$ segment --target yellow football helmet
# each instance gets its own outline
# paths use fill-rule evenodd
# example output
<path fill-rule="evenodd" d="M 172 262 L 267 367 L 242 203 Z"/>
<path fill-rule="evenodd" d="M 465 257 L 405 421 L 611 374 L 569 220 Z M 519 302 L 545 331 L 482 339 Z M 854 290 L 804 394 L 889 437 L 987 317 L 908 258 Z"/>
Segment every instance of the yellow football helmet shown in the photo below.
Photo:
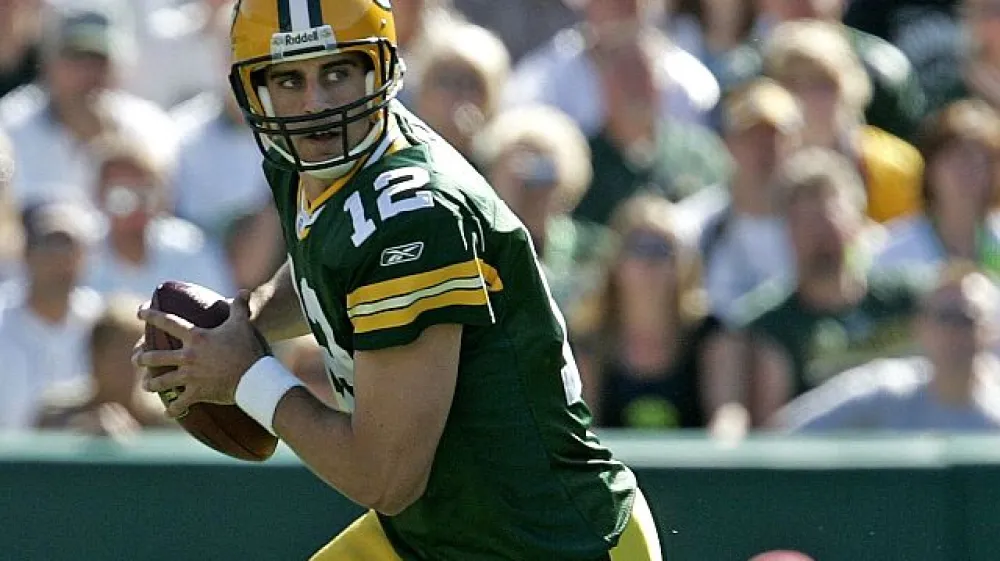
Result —
<path fill-rule="evenodd" d="M 264 156 L 274 163 L 287 167 L 290 163 L 296 170 L 318 175 L 344 169 L 373 151 L 384 133 L 389 103 L 402 87 L 404 66 L 397 54 L 395 26 L 390 0 L 239 0 L 234 10 L 231 36 L 232 56 L 231 87 Z M 371 69 L 367 76 L 366 95 L 356 101 L 315 114 L 279 117 L 274 114 L 261 70 L 279 62 L 324 56 L 344 52 L 359 52 L 371 60 Z M 328 131 L 339 128 L 343 146 L 341 156 L 318 162 L 302 161 L 294 146 L 291 137 Z M 364 119 L 373 121 L 371 134 L 355 146 L 348 146 L 347 125 Z"/>

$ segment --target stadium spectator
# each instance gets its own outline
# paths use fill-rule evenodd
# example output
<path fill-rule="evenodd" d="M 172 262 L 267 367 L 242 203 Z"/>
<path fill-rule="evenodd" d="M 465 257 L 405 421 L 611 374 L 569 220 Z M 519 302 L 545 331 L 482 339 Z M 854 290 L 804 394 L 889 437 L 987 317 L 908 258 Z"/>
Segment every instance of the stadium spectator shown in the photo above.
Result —
<path fill-rule="evenodd" d="M 136 6 L 135 15 L 145 32 L 144 40 L 138 43 L 137 64 L 130 65 L 123 79 L 123 87 L 131 93 L 154 102 L 165 110 L 206 91 L 214 90 L 220 77 L 228 77 L 228 70 L 222 70 L 228 54 L 222 47 L 217 31 L 217 20 L 221 18 L 231 21 L 233 0 L 186 0 L 143 10 Z"/>
<path fill-rule="evenodd" d="M 424 56 L 427 50 L 427 41 L 447 35 L 453 27 L 465 23 L 464 17 L 452 8 L 452 0 L 395 0 L 392 4 L 396 26 L 397 42 L 401 59 L 405 62 L 407 70 L 404 86 L 397 98 L 409 108 L 413 109 L 413 92 L 418 91 L 420 78 L 423 74 Z"/>
<path fill-rule="evenodd" d="M 243 287 L 255 286 L 270 277 L 274 270 L 275 253 L 284 257 L 280 228 L 269 190 L 260 171 L 261 155 L 228 83 L 228 36 L 232 18 L 226 9 L 220 9 L 215 22 L 216 43 L 212 47 L 222 54 L 220 68 L 214 74 L 212 88 L 170 111 L 171 120 L 177 123 L 181 138 L 177 162 L 169 181 L 175 215 L 191 222 L 203 230 L 212 244 L 225 249 L 236 286 Z"/>
<path fill-rule="evenodd" d="M 731 52 L 753 36 L 758 10 L 755 2 L 750 0 L 676 0 L 674 12 L 669 16 L 668 33 L 675 43 L 697 57 L 709 68 L 718 79 Z"/>
<path fill-rule="evenodd" d="M 22 253 L 23 231 L 19 209 L 13 199 L 11 188 L 11 180 L 14 172 L 13 153 L 12 145 L 7 137 L 0 130 L 0 288 L 8 280 L 19 273 Z M 0 289 L 0 308 L 3 304 L 2 287 Z"/>
<path fill-rule="evenodd" d="M 576 350 L 583 379 L 585 400 L 595 413 L 598 423 L 604 426 L 639 428 L 693 428 L 705 426 L 700 385 L 701 341 L 713 324 L 706 321 L 707 306 L 701 286 L 699 255 L 694 247 L 684 243 L 680 218 L 672 204 L 664 198 L 642 194 L 627 200 L 615 212 L 612 226 L 620 242 L 612 258 L 604 286 L 597 292 L 586 322 L 577 321 Z"/>
<path fill-rule="evenodd" d="M 861 179 L 847 159 L 834 151 L 813 147 L 800 150 L 783 164 L 776 187 L 777 207 L 785 219 L 792 243 L 795 281 L 767 283 L 743 298 L 735 332 L 715 334 L 710 341 L 706 371 L 706 398 L 711 415 L 743 408 L 749 414 L 741 416 L 759 426 L 783 404 L 844 370 L 878 357 L 912 352 L 910 320 L 916 308 L 921 278 L 903 274 L 891 275 L 869 274 L 869 256 L 876 242 L 864 214 L 865 196 Z"/>
<path fill-rule="evenodd" d="M 977 96 L 996 108 L 1000 109 L 1000 3 L 996 0 L 965 0 L 962 4 L 962 27 L 966 38 L 960 51 L 959 70 L 952 75 L 955 80 L 950 84 L 942 83 L 941 103 Z"/>
<path fill-rule="evenodd" d="M 733 319 L 735 302 L 762 283 L 779 278 L 789 279 L 792 274 L 792 255 L 784 223 L 774 207 L 774 184 L 779 164 L 802 145 L 803 114 L 795 97 L 770 79 L 760 78 L 727 96 L 723 116 L 724 138 L 736 166 L 728 184 L 710 186 L 678 204 L 680 212 L 697 222 L 698 242 L 705 267 L 705 282 L 712 313 L 725 322 Z"/>
<path fill-rule="evenodd" d="M 73 381 L 85 375 L 87 370 L 86 337 L 101 308 L 100 297 L 92 291 L 80 287 L 79 281 L 84 265 L 86 249 L 94 237 L 93 221 L 88 219 L 88 210 L 65 203 L 51 203 L 32 208 L 25 213 L 24 275 L 0 312 L 0 371 L 0 430 L 24 430 L 33 426 L 43 393 L 53 384 Z"/>
<path fill-rule="evenodd" d="M 86 284 L 103 294 L 124 293 L 146 299 L 165 280 L 176 280 L 197 283 L 224 294 L 233 294 L 233 285 L 230 271 L 220 249 L 212 244 L 195 225 L 170 215 L 171 207 L 163 170 L 143 147 L 125 138 L 112 136 L 98 139 L 93 150 L 98 159 L 98 180 L 94 190 L 97 195 L 97 205 L 106 216 L 107 230 L 103 240 L 95 248 L 86 273 Z"/>
<path fill-rule="evenodd" d="M 6 0 L 0 9 L 0 98 L 19 87 L 37 80 L 40 58 L 40 44 L 42 33 L 42 15 L 43 0 Z"/>
<path fill-rule="evenodd" d="M 61 8 L 50 11 L 42 51 L 42 79 L 5 97 L 0 103 L 0 124 L 9 134 L 14 144 L 17 172 L 14 182 L 15 197 L 22 206 L 50 200 L 70 201 L 88 205 L 93 199 L 89 189 L 94 183 L 94 160 L 87 148 L 90 140 L 110 131 L 119 132 L 150 148 L 156 158 L 168 166 L 175 154 L 177 139 L 173 125 L 156 106 L 115 88 L 115 76 L 123 59 L 127 56 L 127 44 L 111 10 L 101 8 L 105 4 L 96 4 L 85 9 Z"/>
<path fill-rule="evenodd" d="M 603 267 L 612 243 L 610 232 L 602 227 L 573 220 L 570 214 L 589 184 L 591 175 L 590 153 L 586 140 L 570 117 L 553 108 L 538 106 L 514 108 L 502 113 L 493 122 L 476 140 L 477 159 L 495 190 L 525 225 L 532 239 L 555 300 L 569 320 L 570 325 L 582 297 L 594 290 L 603 272 Z"/>
<path fill-rule="evenodd" d="M 102 312 L 88 333 L 89 357 L 88 377 L 75 383 L 57 384 L 45 392 L 36 426 L 43 429 L 68 429 L 93 434 L 126 437 L 144 428 L 177 426 L 164 415 L 164 409 L 156 395 L 142 391 L 137 370 L 130 361 L 134 343 L 144 334 L 144 326 L 135 314 L 142 301 L 133 297 L 113 295 L 107 298 Z"/>
<path fill-rule="evenodd" d="M 876 265 L 880 267 L 939 265 L 953 258 L 971 259 L 991 274 L 1000 276 L 1000 218 L 995 211 L 1000 200 L 1000 115 L 984 101 L 969 99 L 954 102 L 928 119 L 926 129 L 919 146 L 927 164 L 923 182 L 922 196 L 925 212 L 920 215 L 902 219 L 890 225 L 888 242 L 876 259 Z"/>
<path fill-rule="evenodd" d="M 490 29 L 500 37 L 509 50 L 513 60 L 519 60 L 527 53 L 547 41 L 559 30 L 578 21 L 579 13 L 576 6 L 580 0 L 506 0 L 500 3 L 493 0 L 453 0 L 454 7 L 472 22 Z"/>
<path fill-rule="evenodd" d="M 526 104 L 539 103 L 555 106 L 571 116 L 588 136 L 596 134 L 600 131 L 606 111 L 615 109 L 614 102 L 604 98 L 593 49 L 596 42 L 612 37 L 646 36 L 651 60 L 655 62 L 651 74 L 656 95 L 655 108 L 659 116 L 686 122 L 709 123 L 711 112 L 719 100 L 719 86 L 711 72 L 695 57 L 677 46 L 655 28 L 657 14 L 662 13 L 664 0 L 582 0 L 583 23 L 560 31 L 547 43 L 527 55 L 519 62 L 506 88 L 505 97 L 507 104 Z"/>
<path fill-rule="evenodd" d="M 596 68 L 603 99 L 607 101 L 607 111 L 599 132 L 589 138 L 594 172 L 592 183 L 573 213 L 576 218 L 606 225 L 614 208 L 621 202 L 640 190 L 653 191 L 673 201 L 680 200 L 709 185 L 726 181 L 731 170 L 729 156 L 720 139 L 706 127 L 674 118 L 664 118 L 658 111 L 655 50 L 648 34 L 606 36 L 593 45 L 591 53 Z"/>
<path fill-rule="evenodd" d="M 774 423 L 779 428 L 799 432 L 838 430 L 951 431 L 1000 430 L 1000 361 L 989 349 L 995 344 L 1000 313 L 1000 294 L 995 284 L 977 270 L 973 262 L 961 262 L 946 267 L 936 288 L 924 299 L 915 329 L 925 356 L 916 358 L 877 360 L 844 373 L 799 398 L 778 413 Z"/>
<path fill-rule="evenodd" d="M 502 90 L 510 69 L 509 55 L 503 43 L 490 31 L 470 23 L 456 24 L 446 33 L 425 42 L 425 51 L 422 57 L 422 74 L 418 78 L 419 88 L 415 91 L 414 112 L 462 154 L 471 160 L 472 138 L 493 119 L 498 109 Z"/>
<path fill-rule="evenodd" d="M 913 66 L 925 94 L 928 112 L 938 109 L 949 101 L 950 90 L 955 81 L 960 81 L 962 44 L 965 38 L 956 12 L 963 0 L 850 0 L 844 18 L 846 25 L 886 39 L 901 50 Z"/>
<path fill-rule="evenodd" d="M 919 211 L 919 186 L 923 164 L 917 149 L 904 141 L 880 129 L 864 124 L 864 109 L 871 98 L 871 83 L 839 25 L 815 20 L 800 20 L 783 23 L 775 29 L 765 47 L 764 62 L 765 73 L 781 83 L 801 100 L 805 116 L 805 140 L 807 144 L 838 150 L 854 162 L 865 179 L 869 216 L 880 223 Z"/>
<path fill-rule="evenodd" d="M 806 19 L 817 19 L 831 23 L 841 30 L 867 74 L 871 84 L 871 97 L 865 108 L 865 119 L 867 123 L 909 141 L 916 132 L 924 113 L 926 102 L 918 77 L 905 55 L 888 41 L 865 32 L 840 24 L 848 0 L 767 0 L 762 3 L 762 11 L 756 35 L 724 60 L 720 78 L 724 90 L 762 72 L 763 63 L 761 49 L 770 31 L 782 22 Z"/>

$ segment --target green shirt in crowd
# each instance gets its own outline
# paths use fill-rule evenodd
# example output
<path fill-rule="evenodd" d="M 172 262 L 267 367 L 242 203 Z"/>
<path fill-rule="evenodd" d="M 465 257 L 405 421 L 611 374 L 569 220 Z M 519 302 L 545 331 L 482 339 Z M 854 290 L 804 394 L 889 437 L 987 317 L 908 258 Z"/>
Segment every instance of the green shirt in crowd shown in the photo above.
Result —
<path fill-rule="evenodd" d="M 870 274 L 866 293 L 857 304 L 838 310 L 822 310 L 811 307 L 802 300 L 798 292 L 776 283 L 770 283 L 750 293 L 740 302 L 741 316 L 737 326 L 749 333 L 752 338 L 772 344 L 785 353 L 790 361 L 794 396 L 799 395 L 819 385 L 838 373 L 877 358 L 910 355 L 915 351 L 912 326 L 926 282 L 925 276 L 909 270 Z"/>

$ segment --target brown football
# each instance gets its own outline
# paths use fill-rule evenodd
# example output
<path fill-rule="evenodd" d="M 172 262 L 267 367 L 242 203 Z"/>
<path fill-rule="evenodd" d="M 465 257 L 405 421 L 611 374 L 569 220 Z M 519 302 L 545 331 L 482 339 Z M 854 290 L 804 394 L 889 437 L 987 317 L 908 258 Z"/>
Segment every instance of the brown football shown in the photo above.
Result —
<path fill-rule="evenodd" d="M 274 454 L 278 439 L 235 405 L 221 405 L 205 403 L 198 403 L 191 406 L 186 414 L 176 420 L 187 432 L 206 445 L 218 451 L 238 459 L 250 461 L 264 461 Z M 212 328 L 221 324 L 229 317 L 229 303 L 224 297 L 205 287 L 177 281 L 167 281 L 156 288 L 149 307 L 179 316 L 202 328 Z M 145 334 L 146 347 L 155 350 L 170 350 L 182 348 L 181 341 L 147 323 Z M 182 393 L 183 387 L 175 390 L 160 392 L 160 398 L 166 404 L 175 399 L 178 391 Z M 150 368 L 153 377 L 169 372 L 174 367 Z"/>

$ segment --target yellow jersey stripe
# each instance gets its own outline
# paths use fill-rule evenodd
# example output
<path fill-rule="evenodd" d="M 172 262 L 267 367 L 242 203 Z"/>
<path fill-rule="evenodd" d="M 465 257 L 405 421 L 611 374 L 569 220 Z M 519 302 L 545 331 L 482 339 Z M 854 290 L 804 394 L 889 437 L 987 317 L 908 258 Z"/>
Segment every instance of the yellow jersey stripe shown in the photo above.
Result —
<path fill-rule="evenodd" d="M 481 289 L 468 290 L 464 289 L 458 289 L 442 294 L 422 299 L 405 308 L 387 311 L 371 315 L 352 318 L 355 334 L 360 334 L 403 326 L 410 324 L 421 314 L 427 311 L 452 306 L 482 306 L 488 304 L 488 297 L 486 292 Z"/>
<path fill-rule="evenodd" d="M 349 310 L 359 305 L 376 302 L 390 298 L 405 296 L 414 292 L 430 288 L 454 279 L 462 279 L 472 277 L 480 277 L 484 279 L 490 291 L 497 291 L 502 290 L 502 283 L 496 270 L 477 258 L 472 260 L 429 271 L 388 280 L 360 287 L 348 295 L 346 304 Z"/>
<path fill-rule="evenodd" d="M 360 304 L 348 310 L 349 317 L 358 317 L 400 308 L 406 307 L 423 298 L 434 296 L 454 290 L 483 290 L 485 286 L 481 277 L 476 276 L 467 278 L 453 279 L 429 288 L 415 291 L 403 296 L 390 298 L 367 304 Z"/>

